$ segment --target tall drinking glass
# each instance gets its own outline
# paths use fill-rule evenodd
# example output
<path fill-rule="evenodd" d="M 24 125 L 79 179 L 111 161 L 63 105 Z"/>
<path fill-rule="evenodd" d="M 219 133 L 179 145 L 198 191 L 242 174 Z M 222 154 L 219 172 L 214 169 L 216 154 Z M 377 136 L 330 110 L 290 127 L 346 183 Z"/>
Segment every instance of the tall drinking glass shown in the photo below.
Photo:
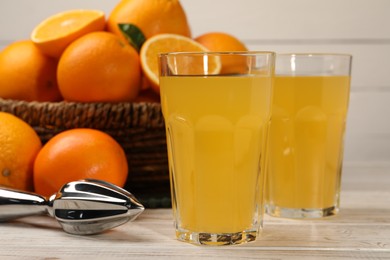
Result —
<path fill-rule="evenodd" d="M 276 60 L 276 71 L 274 87 L 273 113 L 271 122 L 269 144 L 269 160 L 267 180 L 266 209 L 267 213 L 273 216 L 292 218 L 314 218 L 335 215 L 339 209 L 340 189 L 343 155 L 343 143 L 349 99 L 351 63 L 352 57 L 348 55 L 338 54 L 278 54 Z"/>
<path fill-rule="evenodd" d="M 263 210 L 263 189 L 264 185 L 266 140 L 270 117 L 273 72 L 274 74 L 274 54 L 270 52 L 249 52 L 211 53 L 168 53 L 159 55 L 161 102 L 166 127 L 172 198 L 176 235 L 179 240 L 202 245 L 223 245 L 238 244 L 255 240 L 262 228 Z"/>

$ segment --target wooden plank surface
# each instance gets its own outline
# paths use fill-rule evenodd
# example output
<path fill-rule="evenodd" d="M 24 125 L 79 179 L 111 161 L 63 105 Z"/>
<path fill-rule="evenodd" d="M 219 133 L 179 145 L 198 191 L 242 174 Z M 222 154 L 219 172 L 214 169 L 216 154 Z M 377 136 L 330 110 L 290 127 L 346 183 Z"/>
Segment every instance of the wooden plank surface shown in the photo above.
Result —
<path fill-rule="evenodd" d="M 383 162 L 390 161 L 390 121 L 387 115 L 390 115 L 390 87 L 389 91 L 378 88 L 376 91 L 361 89 L 351 92 L 349 110 L 347 120 L 347 124 L 345 140 L 345 161 L 350 162 L 368 161 L 377 162 Z"/>
<path fill-rule="evenodd" d="M 344 170 L 341 200 L 342 209 L 337 216 L 318 220 L 293 220 L 277 218 L 266 216 L 262 236 L 256 242 L 238 246 L 218 247 L 200 247 L 177 241 L 174 236 L 174 229 L 172 223 L 171 210 L 166 209 L 148 210 L 135 221 L 99 235 L 89 236 L 75 236 L 64 233 L 55 220 L 45 217 L 31 217 L 18 220 L 11 223 L 0 223 L 0 259 L 83 259 L 90 257 L 98 259 L 282 259 L 390 259 L 390 164 L 367 164 L 361 163 L 344 166 Z"/>
<path fill-rule="evenodd" d="M 337 39 L 358 39 L 366 41 L 389 40 L 390 32 L 385 25 L 390 24 L 390 18 L 388 14 L 390 4 L 389 0 L 329 0 L 325 1 L 301 0 L 290 1 L 286 0 L 245 0 L 241 2 L 221 0 L 180 0 L 181 3 L 187 14 L 194 36 L 198 35 L 207 31 L 226 31 L 235 33 L 241 38 L 249 40 L 270 39 L 318 39 L 322 40 Z M 0 20 L 1 28 L 10 28 L 5 31 L 7 37 L 16 38 L 27 35 L 38 22 L 50 15 L 60 11 L 78 8 L 100 9 L 109 14 L 119 0 L 82 1 L 76 0 L 62 0 L 58 1 L 46 0 L 1 0 L 0 5 Z"/>
<path fill-rule="evenodd" d="M 390 2 L 386 0 L 373 0 L 369 1 L 363 0 L 329 0 L 325 1 L 315 0 L 275 0 L 271 1 L 265 0 L 245 0 L 241 2 L 221 0 L 210 1 L 206 0 L 181 0 L 184 7 L 188 12 L 188 18 L 191 24 L 194 24 L 193 31 L 194 36 L 212 30 L 233 32 L 245 40 L 273 40 L 278 39 L 284 42 L 286 39 L 323 40 L 327 41 L 336 39 L 340 40 L 357 39 L 370 41 L 374 39 L 389 40 L 390 36 L 390 31 L 383 26 L 390 23 L 388 12 L 390 8 Z"/>

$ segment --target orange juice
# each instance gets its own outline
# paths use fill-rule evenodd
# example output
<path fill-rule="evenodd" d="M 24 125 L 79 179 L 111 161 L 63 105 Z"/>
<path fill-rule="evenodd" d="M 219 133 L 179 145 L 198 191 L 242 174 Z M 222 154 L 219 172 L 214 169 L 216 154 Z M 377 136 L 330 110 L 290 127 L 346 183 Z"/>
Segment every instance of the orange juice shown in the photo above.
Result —
<path fill-rule="evenodd" d="M 285 209 L 324 209 L 338 207 L 339 191 L 343 152 L 343 140 L 349 96 L 350 76 L 345 76 L 275 76 L 273 109 L 270 129 L 269 150 L 269 171 L 267 177 L 267 205 L 275 210 Z"/>
<path fill-rule="evenodd" d="M 262 210 L 263 171 L 265 143 L 270 116 L 270 99 L 272 87 L 270 77 L 254 76 L 165 76 L 160 78 L 162 108 L 166 124 L 167 133 L 168 153 L 170 164 L 173 205 L 176 221 L 177 230 L 186 230 L 194 232 L 223 233 L 235 233 L 257 227 L 262 223 L 254 223 Z"/>

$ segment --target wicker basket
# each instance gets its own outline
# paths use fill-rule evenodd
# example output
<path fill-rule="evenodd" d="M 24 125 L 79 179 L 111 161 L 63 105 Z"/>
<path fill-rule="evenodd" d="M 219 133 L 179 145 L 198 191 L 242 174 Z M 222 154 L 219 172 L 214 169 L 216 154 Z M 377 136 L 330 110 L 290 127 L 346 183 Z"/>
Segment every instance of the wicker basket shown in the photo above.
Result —
<path fill-rule="evenodd" d="M 154 103 L 85 103 L 63 102 L 30 102 L 0 99 L 0 111 L 12 113 L 25 121 L 35 129 L 44 144 L 54 135 L 67 129 L 80 128 L 92 128 L 104 131 L 118 141 L 125 151 L 129 165 L 129 175 L 125 188 L 133 193 L 148 207 L 170 207 L 168 163 L 166 148 L 165 128 L 160 104 Z"/>

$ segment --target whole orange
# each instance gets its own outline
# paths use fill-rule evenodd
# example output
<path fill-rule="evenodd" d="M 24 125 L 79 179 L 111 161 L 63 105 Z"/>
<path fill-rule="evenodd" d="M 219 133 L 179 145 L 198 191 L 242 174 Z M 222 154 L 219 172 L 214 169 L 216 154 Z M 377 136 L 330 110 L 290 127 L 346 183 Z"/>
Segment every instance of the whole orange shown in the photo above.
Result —
<path fill-rule="evenodd" d="M 122 0 L 114 8 L 108 18 L 107 25 L 107 29 L 121 37 L 123 37 L 122 33 L 118 27 L 118 23 L 131 24 L 136 26 L 141 30 L 145 37 L 147 39 L 157 34 L 166 33 L 170 33 L 177 34 L 189 37 L 191 36 L 191 32 L 184 9 L 183 9 L 179 0 Z"/>
<path fill-rule="evenodd" d="M 140 89 L 141 79 L 141 73 L 139 56 L 135 49 L 114 34 L 107 32 L 93 32 L 79 38 L 73 42 L 66 48 L 61 57 L 58 65 L 57 74 L 59 88 L 61 93 L 65 100 L 71 101 L 88 102 L 108 102 L 131 101 L 136 98 Z"/>
<path fill-rule="evenodd" d="M 19 118 L 11 114 L 3 112 L 0 112 L 0 185 L 21 190 L 33 191 L 33 167 L 34 161 L 42 145 L 39 137 L 32 127 Z"/>
<path fill-rule="evenodd" d="M 32 41 L 28 40 L 23 40 L 12 43 L 3 49 L 0 53 L 0 98 L 33 101 L 57 101 L 61 99 L 61 96 L 57 86 L 56 73 L 57 61 L 42 54 Z"/>
<path fill-rule="evenodd" d="M 210 32 L 199 36 L 194 39 L 211 51 L 216 52 L 246 51 L 248 51 L 247 47 L 236 37 L 230 34 L 221 32 Z M 246 60 L 244 56 L 241 61 L 236 59 L 238 58 L 233 59 L 229 57 L 221 57 L 222 66 L 221 73 L 224 74 L 235 73 L 239 73 L 246 65 Z"/>
<path fill-rule="evenodd" d="M 46 143 L 38 154 L 35 161 L 34 168 L 34 185 L 36 193 L 46 196 L 50 196 L 59 190 L 62 186 L 68 182 L 89 178 L 107 181 L 119 186 L 123 187 L 127 178 L 128 172 L 128 166 L 125 153 L 121 146 L 110 136 L 102 131 L 84 128 L 79 128 L 62 132 L 56 135 Z"/>

